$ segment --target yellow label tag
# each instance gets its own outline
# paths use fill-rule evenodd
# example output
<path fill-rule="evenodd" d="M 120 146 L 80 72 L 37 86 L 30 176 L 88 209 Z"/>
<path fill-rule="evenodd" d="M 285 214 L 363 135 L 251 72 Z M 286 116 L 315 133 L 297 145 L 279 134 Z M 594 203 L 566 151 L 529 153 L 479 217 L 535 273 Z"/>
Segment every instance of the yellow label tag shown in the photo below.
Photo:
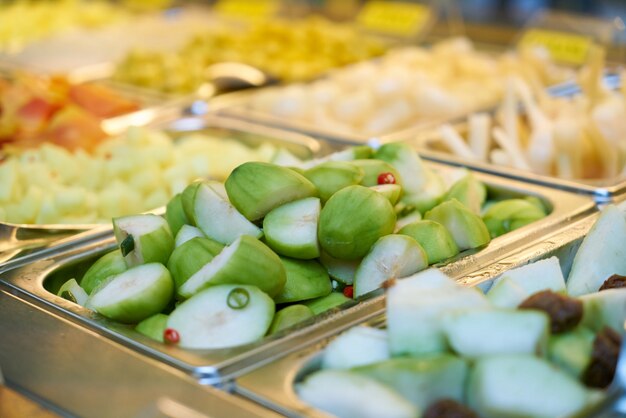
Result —
<path fill-rule="evenodd" d="M 233 17 L 247 18 L 256 19 L 269 18 L 277 14 L 280 8 L 279 2 L 275 0 L 218 0 L 213 8 L 217 13 Z"/>
<path fill-rule="evenodd" d="M 366 3 L 357 16 L 356 21 L 363 28 L 373 31 L 390 35 L 408 37 L 417 35 L 421 31 L 432 16 L 432 12 L 430 8 L 422 4 L 388 1 L 373 0 Z"/>
<path fill-rule="evenodd" d="M 587 57 L 593 42 L 590 38 L 582 35 L 574 34 L 542 29 L 532 28 L 525 32 L 519 42 L 520 47 L 527 47 L 542 46 L 546 48 L 554 60 L 560 62 L 575 65 L 580 65 L 584 63 Z"/>

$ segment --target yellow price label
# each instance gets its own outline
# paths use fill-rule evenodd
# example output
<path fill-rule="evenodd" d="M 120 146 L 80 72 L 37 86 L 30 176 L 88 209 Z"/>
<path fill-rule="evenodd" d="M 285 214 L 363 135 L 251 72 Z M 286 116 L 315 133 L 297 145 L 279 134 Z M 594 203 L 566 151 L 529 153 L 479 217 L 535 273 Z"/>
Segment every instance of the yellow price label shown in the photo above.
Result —
<path fill-rule="evenodd" d="M 360 26 L 366 29 L 377 32 L 397 36 L 414 36 L 418 34 L 432 17 L 432 10 L 428 7 L 422 4 L 388 1 L 373 0 L 366 3 L 357 16 L 356 21 Z"/>
<path fill-rule="evenodd" d="M 256 19 L 269 18 L 277 14 L 280 8 L 279 2 L 275 0 L 218 0 L 214 7 L 214 9 L 217 13 L 232 17 L 251 18 Z"/>
<path fill-rule="evenodd" d="M 580 65 L 584 63 L 594 42 L 587 36 L 542 29 L 532 28 L 525 32 L 519 42 L 520 47 L 532 47 L 541 46 L 545 47 L 555 61 L 575 65 Z"/>

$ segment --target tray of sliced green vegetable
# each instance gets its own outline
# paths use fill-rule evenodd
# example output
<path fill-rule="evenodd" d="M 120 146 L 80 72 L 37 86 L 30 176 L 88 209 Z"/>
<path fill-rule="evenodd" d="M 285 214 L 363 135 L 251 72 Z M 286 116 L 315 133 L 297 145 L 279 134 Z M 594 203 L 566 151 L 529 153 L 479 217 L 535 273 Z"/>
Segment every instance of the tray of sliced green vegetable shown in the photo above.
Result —
<path fill-rule="evenodd" d="M 7 270 L 0 278 L 18 291 L 28 293 L 47 308 L 56 310 L 90 329 L 198 377 L 204 383 L 221 384 L 309 342 L 322 339 L 355 320 L 367 318 L 384 311 L 384 298 L 379 293 L 395 281 L 437 264 L 454 278 L 517 252 L 519 248 L 561 228 L 566 223 L 586 218 L 597 209 L 590 198 L 422 161 L 410 146 L 396 142 L 374 149 L 363 146 L 344 149 L 306 162 L 286 151 L 272 163 L 248 162 L 236 167 L 223 183 L 210 180 L 193 182 L 168 203 L 164 216 L 145 214 L 116 217 L 106 238 L 65 250 L 31 264 Z"/>
<path fill-rule="evenodd" d="M 236 392 L 288 416 L 354 416 L 435 417 L 448 412 L 460 417 L 594 417 L 623 416 L 623 406 L 626 356 L 623 338 L 626 315 L 626 268 L 623 245 L 626 235 L 625 207 L 607 206 L 602 212 L 570 224 L 561 230 L 523 248 L 517 253 L 454 280 L 437 269 L 430 269 L 397 281 L 387 291 L 387 310 L 375 318 L 356 321 L 349 327 L 324 340 L 316 342 L 238 379 L 235 388 Z"/>

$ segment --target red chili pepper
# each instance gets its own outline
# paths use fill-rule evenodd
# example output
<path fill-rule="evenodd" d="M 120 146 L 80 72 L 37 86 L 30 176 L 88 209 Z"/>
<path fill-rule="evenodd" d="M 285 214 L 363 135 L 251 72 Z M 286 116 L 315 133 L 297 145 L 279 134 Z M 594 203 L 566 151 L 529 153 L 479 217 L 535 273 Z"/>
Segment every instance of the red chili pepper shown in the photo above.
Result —
<path fill-rule="evenodd" d="M 170 328 L 168 328 L 164 330 L 163 337 L 165 343 L 172 344 L 177 344 L 180 340 L 180 336 L 178 332 L 174 329 Z"/>
<path fill-rule="evenodd" d="M 346 286 L 345 288 L 344 286 L 343 292 L 344 296 L 348 297 L 349 298 L 353 298 L 353 286 Z"/>
<path fill-rule="evenodd" d="M 389 172 L 385 172 L 378 175 L 377 182 L 379 185 L 388 184 L 396 184 L 396 180 L 394 175 Z"/>

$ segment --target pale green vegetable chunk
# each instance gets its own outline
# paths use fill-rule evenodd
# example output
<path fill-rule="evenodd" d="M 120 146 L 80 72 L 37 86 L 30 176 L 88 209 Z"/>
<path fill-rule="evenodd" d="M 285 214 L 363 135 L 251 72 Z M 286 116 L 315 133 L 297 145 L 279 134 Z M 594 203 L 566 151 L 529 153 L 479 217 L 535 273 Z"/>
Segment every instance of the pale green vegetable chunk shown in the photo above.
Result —
<path fill-rule="evenodd" d="M 179 345 L 184 348 L 201 349 L 211 349 L 231 347 L 251 343 L 260 339 L 265 335 L 269 328 L 275 312 L 274 300 L 254 286 L 229 284 L 213 286 L 200 292 L 181 304 L 171 313 L 167 322 L 167 327 L 177 331 L 180 337 Z"/>
<path fill-rule="evenodd" d="M 299 396 L 305 403 L 341 418 L 352 418 L 356 417 L 369 418 L 418 418 L 422 415 L 412 404 L 389 387 L 380 383 L 375 380 L 353 372 L 334 370 L 323 370 L 308 376 L 306 380 L 295 387 Z"/>
<path fill-rule="evenodd" d="M 468 405 L 485 418 L 520 417 L 561 417 L 570 416 L 584 408 L 590 400 L 590 394 L 581 383 L 554 367 L 546 361 L 530 355 L 505 355 L 486 357 L 478 360 L 471 373 L 468 383 Z"/>

